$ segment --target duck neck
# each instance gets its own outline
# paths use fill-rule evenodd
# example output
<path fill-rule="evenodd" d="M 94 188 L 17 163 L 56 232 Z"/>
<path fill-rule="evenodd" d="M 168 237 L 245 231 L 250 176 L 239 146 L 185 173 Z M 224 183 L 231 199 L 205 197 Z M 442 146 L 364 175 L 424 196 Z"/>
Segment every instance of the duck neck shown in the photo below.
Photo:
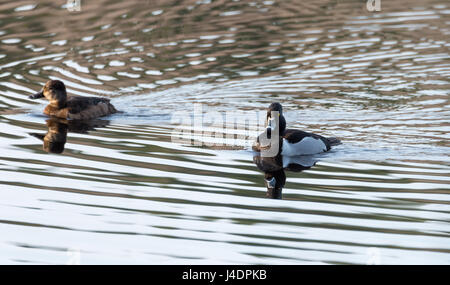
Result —
<path fill-rule="evenodd" d="M 50 105 L 59 109 L 65 108 L 67 106 L 67 102 L 65 98 L 64 99 L 54 100 L 50 101 Z"/>
<path fill-rule="evenodd" d="M 286 129 L 286 121 L 283 115 L 280 115 L 279 120 L 279 133 L 281 137 L 284 133 Z"/>

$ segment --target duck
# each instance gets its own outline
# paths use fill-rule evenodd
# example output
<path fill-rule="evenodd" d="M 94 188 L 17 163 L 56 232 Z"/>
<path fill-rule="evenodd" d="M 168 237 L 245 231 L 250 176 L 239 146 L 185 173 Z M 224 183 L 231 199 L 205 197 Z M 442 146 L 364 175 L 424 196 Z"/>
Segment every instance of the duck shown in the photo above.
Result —
<path fill-rule="evenodd" d="M 341 142 L 338 138 L 332 137 L 326 137 L 316 134 L 295 129 L 287 129 L 282 104 L 275 102 L 270 104 L 267 109 L 266 124 L 266 130 L 258 136 L 256 141 L 253 146 L 253 150 L 259 152 L 264 151 L 267 156 L 275 156 L 280 154 L 285 156 L 312 155 L 329 151 L 334 146 L 341 144 Z M 272 138 L 272 133 L 279 134 Z"/>
<path fill-rule="evenodd" d="M 59 80 L 49 80 L 39 92 L 33 95 L 31 95 L 27 98 L 33 99 L 37 99 L 45 97 L 50 103 L 46 107 L 44 110 L 44 114 L 54 117 L 77 120 L 88 120 L 112 114 L 117 112 L 116 108 L 111 104 L 109 98 L 95 97 L 73 96 L 67 96 L 65 84 Z"/>

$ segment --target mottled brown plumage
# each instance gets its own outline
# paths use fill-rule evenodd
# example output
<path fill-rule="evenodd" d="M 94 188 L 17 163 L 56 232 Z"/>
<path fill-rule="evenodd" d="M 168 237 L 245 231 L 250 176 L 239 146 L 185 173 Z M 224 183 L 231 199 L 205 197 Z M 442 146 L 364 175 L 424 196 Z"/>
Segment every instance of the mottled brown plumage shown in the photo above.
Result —
<path fill-rule="evenodd" d="M 65 85 L 62 81 L 56 80 L 49 80 L 42 89 L 41 91 L 29 97 L 29 98 L 34 99 L 45 97 L 50 102 L 44 110 L 44 114 L 55 117 L 67 119 L 85 120 L 105 116 L 111 114 L 118 112 L 117 111 L 108 98 L 73 96 L 67 96 Z"/>

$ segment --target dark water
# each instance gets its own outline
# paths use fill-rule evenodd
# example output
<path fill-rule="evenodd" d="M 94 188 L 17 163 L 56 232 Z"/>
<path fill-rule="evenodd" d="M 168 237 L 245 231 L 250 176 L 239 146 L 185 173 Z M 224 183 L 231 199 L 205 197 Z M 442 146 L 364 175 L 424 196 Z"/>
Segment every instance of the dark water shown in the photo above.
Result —
<path fill-rule="evenodd" d="M 13 1 L 0 3 L 0 262 L 8 264 L 127 263 L 165 264 L 229 263 L 250 264 L 342 264 L 450 263 L 450 158 L 449 57 L 450 7 L 446 1 L 381 1 L 381 12 L 368 12 L 365 1 L 81 1 L 81 11 L 69 12 L 62 1 Z M 171 135 L 181 130 L 172 117 L 182 112 L 192 115 L 200 102 L 203 112 L 256 114 L 274 100 L 283 103 L 288 126 L 340 138 L 344 143 L 327 154 L 297 159 L 304 170 L 293 167 L 285 170 L 286 181 L 281 200 L 267 199 L 263 172 L 255 163 L 250 146 L 261 126 L 254 122 L 246 125 L 239 120 L 236 128 L 218 129 L 217 134 L 242 136 L 226 146 L 207 145 L 208 137 L 199 135 L 190 143 L 174 143 Z M 70 94 L 109 97 L 121 113 L 84 124 L 48 120 L 42 113 L 46 102 L 26 99 L 48 79 L 63 79 Z M 268 162 L 269 166 L 283 172 L 278 163 Z M 214 127 L 196 128 L 197 133 Z"/>

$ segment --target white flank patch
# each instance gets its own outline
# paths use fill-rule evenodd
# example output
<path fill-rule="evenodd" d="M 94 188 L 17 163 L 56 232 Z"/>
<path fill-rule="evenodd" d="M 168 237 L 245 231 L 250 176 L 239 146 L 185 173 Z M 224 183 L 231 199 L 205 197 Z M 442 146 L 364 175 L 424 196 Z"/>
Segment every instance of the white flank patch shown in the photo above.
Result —
<path fill-rule="evenodd" d="M 294 144 L 289 143 L 286 139 L 283 139 L 282 151 L 281 154 L 287 156 L 304 155 L 308 155 L 320 153 L 326 151 L 326 146 L 322 140 L 311 137 L 304 137 L 301 141 Z"/>

